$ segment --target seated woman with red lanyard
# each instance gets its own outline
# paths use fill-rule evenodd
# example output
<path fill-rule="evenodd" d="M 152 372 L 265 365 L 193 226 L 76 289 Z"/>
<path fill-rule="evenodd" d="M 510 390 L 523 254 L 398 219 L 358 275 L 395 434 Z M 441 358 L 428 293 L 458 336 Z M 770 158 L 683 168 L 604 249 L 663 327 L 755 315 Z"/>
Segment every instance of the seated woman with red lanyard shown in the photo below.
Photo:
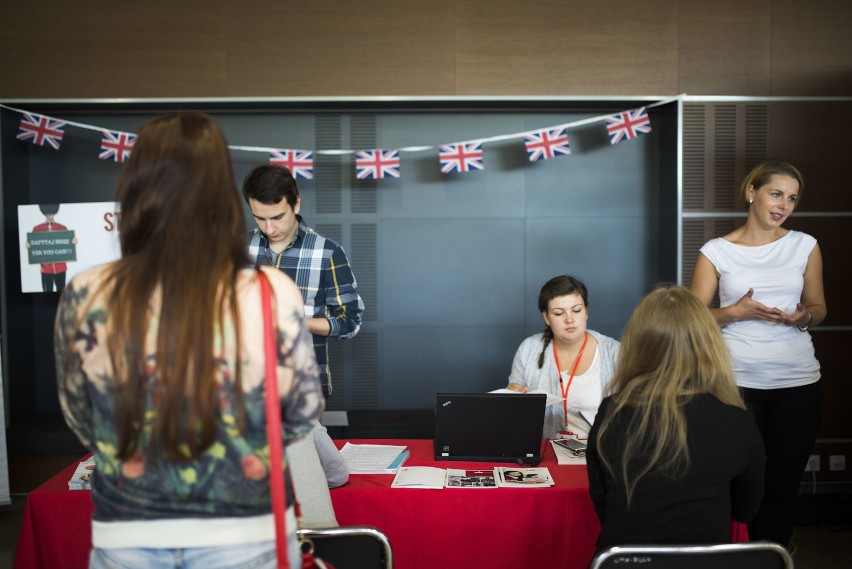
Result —
<path fill-rule="evenodd" d="M 546 407 L 543 434 L 544 438 L 571 437 L 583 440 L 587 438 L 606 387 L 614 373 L 619 344 L 617 340 L 587 329 L 589 313 L 587 288 L 580 280 L 568 275 L 562 275 L 549 280 L 539 292 L 538 306 L 546 326 L 544 331 L 525 339 L 518 348 L 512 365 L 508 389 L 523 392 L 546 392 L 562 399 L 562 403 Z"/>

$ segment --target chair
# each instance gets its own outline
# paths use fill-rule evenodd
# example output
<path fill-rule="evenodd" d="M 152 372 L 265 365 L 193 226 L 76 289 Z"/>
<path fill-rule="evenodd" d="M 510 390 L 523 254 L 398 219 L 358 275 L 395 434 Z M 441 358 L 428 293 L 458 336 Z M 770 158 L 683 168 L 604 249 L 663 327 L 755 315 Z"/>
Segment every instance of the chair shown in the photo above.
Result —
<path fill-rule="evenodd" d="M 695 569 L 794 569 L 793 561 L 787 550 L 777 544 L 763 541 L 759 542 L 708 545 L 676 545 L 614 546 L 598 553 L 591 562 L 589 569 L 678 569 L 682 568 Z"/>
<path fill-rule="evenodd" d="M 337 569 L 392 569 L 393 565 L 392 549 L 388 540 L 383 532 L 370 526 L 347 526 L 335 528 L 309 528 L 299 529 L 297 533 L 299 538 L 313 545 L 316 556 L 331 563 Z"/>

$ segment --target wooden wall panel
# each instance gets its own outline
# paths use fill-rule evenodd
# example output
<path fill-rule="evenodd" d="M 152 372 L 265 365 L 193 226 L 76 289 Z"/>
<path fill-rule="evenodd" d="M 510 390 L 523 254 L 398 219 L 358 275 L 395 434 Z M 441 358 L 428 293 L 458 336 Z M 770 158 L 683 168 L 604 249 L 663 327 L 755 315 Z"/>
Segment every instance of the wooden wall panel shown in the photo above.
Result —
<path fill-rule="evenodd" d="M 455 94 L 455 60 L 453 0 L 422 2 L 383 0 L 367 0 L 356 3 L 343 3 L 332 0 L 301 2 L 266 0 L 261 2 L 229 3 L 227 96 L 406 96 Z"/>
<path fill-rule="evenodd" d="M 852 2 L 844 0 L 772 0 L 772 49 L 771 56 L 772 90 L 773 94 L 796 96 L 847 96 L 852 95 L 852 19 Z"/>
<path fill-rule="evenodd" d="M 849 133 L 852 128 L 852 104 L 846 102 L 823 102 L 818 105 L 804 102 L 773 103 L 770 107 L 770 119 L 769 156 L 790 161 L 801 170 L 805 180 L 805 189 L 802 196 L 801 211 L 843 211 L 852 212 L 852 192 L 848 191 L 847 176 L 844 172 L 849 159 Z"/>
<path fill-rule="evenodd" d="M 679 32 L 679 91 L 692 95 L 735 95 L 744 96 L 765 95 L 770 92 L 770 44 L 771 36 L 770 13 L 770 0 L 753 1 L 731 0 L 717 0 L 710 5 L 704 0 L 680 0 L 678 26 Z"/>
<path fill-rule="evenodd" d="M 151 1 L 143 3 L 49 0 L 4 0 L 0 5 L 0 98 L 245 97 L 520 95 L 673 95 L 684 91 L 692 95 L 852 95 L 852 3 L 845 0 L 717 0 L 711 3 L 694 0 L 610 0 L 600 3 L 577 0 L 542 0 L 533 4 L 511 0 L 364 0 L 355 4 L 336 1 L 257 0 L 239 3 L 228 0 Z"/>
<path fill-rule="evenodd" d="M 0 74 L 1 79 L 0 96 L 48 98 L 178 97 L 220 95 L 226 82 L 226 46 L 221 33 L 224 23 L 222 3 L 195 0 L 169 4 L 167 9 L 158 9 L 157 3 L 106 3 L 89 0 L 71 3 L 60 0 L 47 0 L 43 2 L 4 1 L 0 6 Z"/>
<path fill-rule="evenodd" d="M 629 0 L 615 0 L 602 4 L 577 0 L 546 0 L 533 3 L 500 0 L 489 2 L 458 2 L 456 9 L 458 30 L 456 50 L 458 61 L 457 93 L 461 95 L 497 94 L 502 95 L 540 94 L 545 95 L 585 94 L 612 95 L 647 95 L 677 93 L 677 2 L 670 0 L 653 0 L 639 3 Z"/>

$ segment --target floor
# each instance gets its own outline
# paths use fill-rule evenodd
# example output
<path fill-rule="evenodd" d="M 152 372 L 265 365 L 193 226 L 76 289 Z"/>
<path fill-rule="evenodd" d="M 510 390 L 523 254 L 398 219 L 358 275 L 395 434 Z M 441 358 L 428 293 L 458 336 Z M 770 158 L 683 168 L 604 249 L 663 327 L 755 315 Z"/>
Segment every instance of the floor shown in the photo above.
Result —
<path fill-rule="evenodd" d="M 848 569 L 852 555 L 852 488 L 835 488 L 831 494 L 812 494 L 810 489 L 800 497 L 800 523 L 795 529 L 793 539 L 796 550 L 793 557 L 796 569 Z M 11 504 L 0 506 L 0 569 L 12 569 L 20 526 L 28 492 L 61 470 L 79 459 L 80 455 L 37 455 L 9 454 Z"/>

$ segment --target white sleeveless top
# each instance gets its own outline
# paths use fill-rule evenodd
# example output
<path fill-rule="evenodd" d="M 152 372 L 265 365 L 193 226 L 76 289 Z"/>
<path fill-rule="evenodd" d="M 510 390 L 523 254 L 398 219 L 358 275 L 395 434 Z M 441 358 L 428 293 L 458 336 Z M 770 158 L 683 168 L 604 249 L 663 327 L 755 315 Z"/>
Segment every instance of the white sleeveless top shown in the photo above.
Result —
<path fill-rule="evenodd" d="M 801 298 L 808 258 L 817 242 L 811 235 L 791 230 L 786 235 L 771 243 L 755 247 L 738 245 L 717 237 L 701 247 L 701 252 L 714 266 L 719 274 L 720 307 L 725 307 L 736 303 L 750 288 L 754 289 L 753 299 L 769 307 L 776 307 L 786 312 L 793 312 Z M 737 383 L 744 388 L 771 389 L 801 386 L 817 382 L 820 377 L 820 369 L 809 333 L 800 331 L 794 326 L 760 320 L 748 320 L 729 324 L 721 330 L 730 352 Z"/>

